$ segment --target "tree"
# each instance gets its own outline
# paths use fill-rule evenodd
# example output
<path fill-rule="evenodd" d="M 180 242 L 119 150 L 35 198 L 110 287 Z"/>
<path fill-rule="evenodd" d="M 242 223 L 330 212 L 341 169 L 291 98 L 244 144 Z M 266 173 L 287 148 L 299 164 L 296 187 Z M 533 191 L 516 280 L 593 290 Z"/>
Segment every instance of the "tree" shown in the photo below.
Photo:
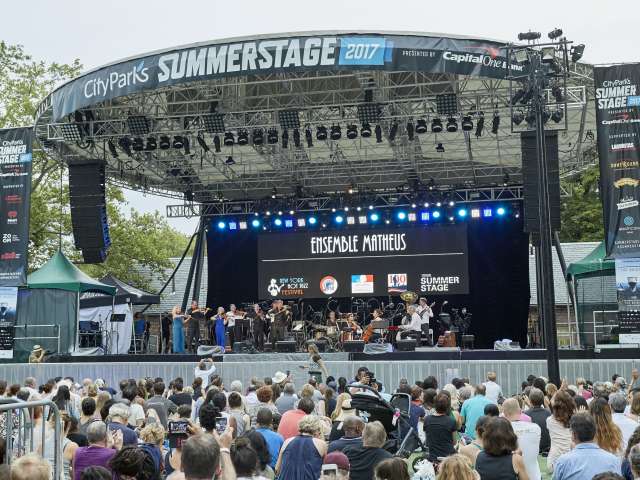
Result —
<path fill-rule="evenodd" d="M 560 234 L 561 241 L 570 242 L 603 241 L 604 237 L 602 204 L 599 193 L 599 171 L 597 165 L 588 168 L 577 177 L 563 182 L 564 189 L 569 192 L 569 196 L 562 200 L 561 211 L 561 218 L 562 224 Z"/>
<path fill-rule="evenodd" d="M 94 278 L 110 273 L 141 288 L 148 287 L 148 275 L 163 276 L 165 269 L 172 267 L 169 257 L 181 255 L 189 240 L 184 235 L 170 227 L 161 214 L 142 214 L 133 209 L 126 215 L 127 204 L 122 191 L 110 185 L 107 190 L 108 214 L 112 243 L 106 263 L 98 265 L 78 265 Z M 64 165 L 41 149 L 35 149 L 33 157 L 33 171 L 30 221 L 29 270 L 33 271 L 47 261 L 59 247 L 74 261 L 80 261 L 81 254 L 74 249 L 69 205 L 68 184 Z M 34 60 L 26 53 L 21 45 L 9 45 L 0 41 L 0 128 L 32 125 L 37 106 L 55 86 L 78 75 L 82 66 L 77 59 L 71 64 L 48 63 Z"/>

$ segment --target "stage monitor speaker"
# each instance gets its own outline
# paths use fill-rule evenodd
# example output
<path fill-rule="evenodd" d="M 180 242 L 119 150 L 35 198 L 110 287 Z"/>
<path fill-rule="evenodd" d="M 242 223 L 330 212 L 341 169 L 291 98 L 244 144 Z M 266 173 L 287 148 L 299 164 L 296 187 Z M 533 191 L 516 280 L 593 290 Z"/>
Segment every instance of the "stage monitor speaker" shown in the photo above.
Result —
<path fill-rule="evenodd" d="M 233 353 L 254 353 L 253 344 L 252 346 L 251 342 L 245 341 L 244 342 L 240 341 L 235 341 L 233 347 Z"/>
<path fill-rule="evenodd" d="M 343 345 L 345 353 L 346 352 L 363 352 L 364 350 L 364 342 L 360 340 L 355 340 L 353 341 L 345 341 Z"/>
<path fill-rule="evenodd" d="M 315 345 L 318 349 L 319 352 L 325 352 L 327 343 L 325 340 L 311 340 L 307 341 L 307 346 L 311 345 Z"/>
<path fill-rule="evenodd" d="M 197 349 L 197 356 L 207 356 L 222 355 L 225 353 L 223 348 L 217 345 L 213 346 L 209 345 L 200 345 Z"/>
<path fill-rule="evenodd" d="M 276 344 L 276 351 L 279 353 L 292 353 L 296 351 L 296 342 L 294 341 L 277 341 Z"/>
<path fill-rule="evenodd" d="M 521 142 L 524 202 L 524 230 L 529 233 L 539 233 L 539 201 L 538 188 L 539 184 L 536 140 L 535 131 L 521 132 Z M 547 168 L 547 182 L 549 190 L 549 204 L 551 216 L 551 226 L 553 231 L 559 231 L 561 226 L 560 217 L 560 191 L 559 168 L 558 138 L 557 131 L 548 131 L 545 136 Z"/>
<path fill-rule="evenodd" d="M 415 351 L 416 345 L 416 340 L 414 339 L 404 339 L 396 342 L 396 347 L 397 351 Z"/>
<path fill-rule="evenodd" d="M 84 263 L 102 263 L 106 258 L 107 250 L 111 243 L 108 225 L 105 192 L 105 163 L 98 161 L 88 163 L 78 164 L 70 163 L 69 168 L 69 195 L 71 216 L 74 236 L 75 246 L 83 252 Z"/>
<path fill-rule="evenodd" d="M 474 349 L 475 336 L 473 335 L 462 335 L 462 339 L 461 340 L 463 349 Z"/>

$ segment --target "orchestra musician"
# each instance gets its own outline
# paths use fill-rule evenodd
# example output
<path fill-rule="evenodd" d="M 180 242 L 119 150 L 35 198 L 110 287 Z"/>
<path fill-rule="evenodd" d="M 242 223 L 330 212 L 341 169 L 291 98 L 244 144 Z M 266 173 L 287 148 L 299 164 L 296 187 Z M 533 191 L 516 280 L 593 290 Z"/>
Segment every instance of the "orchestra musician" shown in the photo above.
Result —
<path fill-rule="evenodd" d="M 253 317 L 253 323 L 254 345 L 257 351 L 264 351 L 264 344 L 266 325 L 266 320 L 263 312 L 259 304 L 254 304 L 253 308 L 254 310 L 252 317 Z"/>
<path fill-rule="evenodd" d="M 421 336 L 423 323 L 428 323 L 428 320 L 423 320 L 421 316 L 417 312 L 417 307 L 414 305 L 410 305 L 407 309 L 407 313 L 409 317 L 409 323 L 406 323 L 399 326 L 399 330 L 396 336 L 396 341 L 398 341 L 409 336 L 416 337 L 418 340 Z"/>
<path fill-rule="evenodd" d="M 272 308 L 267 312 L 271 322 L 270 337 L 273 351 L 275 352 L 276 341 L 284 340 L 286 330 L 288 326 L 290 313 L 284 307 L 283 301 L 277 299 L 272 302 Z"/>
<path fill-rule="evenodd" d="M 216 338 L 215 337 L 215 323 L 214 318 L 215 314 L 212 308 L 207 307 L 205 313 L 205 327 L 207 338 L 207 343 L 210 345 L 215 345 Z"/>
<path fill-rule="evenodd" d="M 435 303 L 429 305 L 425 297 L 419 297 L 419 303 L 417 308 L 417 312 L 423 320 L 429 322 L 432 317 L 433 319 L 434 315 L 432 308 Z"/>
<path fill-rule="evenodd" d="M 185 322 L 187 326 L 187 332 L 186 343 L 188 351 L 195 354 L 200 342 L 200 327 L 204 320 L 204 311 L 198 306 L 198 302 L 194 299 L 191 303 L 191 307 L 186 312 L 187 316 Z"/>
<path fill-rule="evenodd" d="M 335 311 L 330 311 L 326 322 L 327 327 L 336 327 L 337 329 L 337 324 L 336 315 Z"/>
<path fill-rule="evenodd" d="M 225 314 L 224 307 L 218 307 L 217 314 L 213 317 L 215 328 L 216 345 L 221 346 L 224 350 L 226 345 L 225 333 L 227 321 L 227 317 Z"/>
<path fill-rule="evenodd" d="M 347 315 L 346 325 L 351 331 L 345 331 L 343 335 L 342 341 L 349 341 L 354 340 L 356 335 L 362 335 L 362 329 L 359 324 L 355 321 L 355 317 L 353 313 Z"/>
<path fill-rule="evenodd" d="M 375 321 L 383 319 L 383 311 L 378 308 L 373 311 L 371 321 L 365 330 L 362 336 L 362 340 L 366 343 L 374 343 L 381 339 L 382 335 L 374 330 L 373 325 Z"/>
<path fill-rule="evenodd" d="M 230 345 L 232 349 L 236 339 L 239 341 L 242 341 L 242 336 L 241 329 L 236 327 L 236 320 L 244 318 L 244 314 L 239 313 L 235 304 L 230 304 L 229 309 L 226 314 L 227 320 L 227 329 L 229 336 Z"/>

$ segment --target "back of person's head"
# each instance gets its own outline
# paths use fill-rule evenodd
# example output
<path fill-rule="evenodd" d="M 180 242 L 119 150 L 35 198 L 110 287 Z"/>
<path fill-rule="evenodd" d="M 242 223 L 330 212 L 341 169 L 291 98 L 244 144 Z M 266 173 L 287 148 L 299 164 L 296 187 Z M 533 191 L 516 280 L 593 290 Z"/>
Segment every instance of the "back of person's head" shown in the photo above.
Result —
<path fill-rule="evenodd" d="M 11 480 L 50 480 L 51 476 L 51 468 L 48 462 L 38 455 L 34 453 L 31 453 L 14 460 L 11 465 Z"/>
<path fill-rule="evenodd" d="M 448 415 L 451 410 L 451 399 L 448 393 L 441 392 L 435 397 L 434 408 L 438 414 L 444 414 Z"/>
<path fill-rule="evenodd" d="M 104 403 L 100 410 L 100 415 L 103 421 L 106 421 L 109 415 L 110 408 L 117 403 L 116 402 L 113 398 L 108 398 Z"/>
<path fill-rule="evenodd" d="M 184 387 L 183 381 L 181 378 L 177 378 L 179 379 L 176 379 L 172 382 L 174 390 L 180 392 L 182 391 Z"/>
<path fill-rule="evenodd" d="M 581 443 L 593 442 L 596 434 L 596 425 L 592 416 L 586 413 L 577 413 L 572 416 L 569 423 L 569 427 L 576 442 Z"/>
<path fill-rule="evenodd" d="M 314 402 L 311 398 L 305 397 L 304 397 L 299 400 L 298 404 L 298 408 L 308 415 L 314 412 L 315 406 Z"/>
<path fill-rule="evenodd" d="M 102 466 L 90 466 L 83 470 L 80 476 L 80 480 L 113 480 L 113 475 L 109 470 Z"/>
<path fill-rule="evenodd" d="M 518 420 L 521 414 L 521 408 L 519 403 L 517 399 L 513 398 L 509 398 L 504 401 L 502 406 L 503 408 L 503 413 L 505 417 L 511 421 L 515 421 Z"/>
<path fill-rule="evenodd" d="M 640 445 L 636 444 L 631 448 L 626 456 L 630 463 L 634 478 L 640 477 Z"/>
<path fill-rule="evenodd" d="M 218 443 L 212 435 L 196 435 L 189 438 L 182 444 L 181 463 L 181 467 L 186 480 L 193 480 L 212 479 L 218 472 L 220 464 L 220 448 Z"/>
<path fill-rule="evenodd" d="M 159 396 L 163 394 L 165 390 L 165 384 L 162 382 L 155 382 L 153 385 L 153 390 L 154 394 Z"/>
<path fill-rule="evenodd" d="M 539 407 L 543 406 L 544 402 L 544 394 L 540 389 L 533 387 L 532 387 L 529 392 L 529 399 L 533 407 Z"/>
<path fill-rule="evenodd" d="M 475 395 L 484 396 L 486 393 L 486 388 L 483 384 L 479 384 L 474 387 L 475 391 Z"/>
<path fill-rule="evenodd" d="M 192 410 L 191 405 L 185 404 L 181 405 L 179 405 L 177 409 L 178 416 L 182 419 L 187 419 L 191 417 L 191 414 Z"/>
<path fill-rule="evenodd" d="M 212 398 L 212 402 L 215 407 L 220 411 L 224 411 L 226 409 L 227 403 L 227 398 L 226 396 L 223 392 L 219 391 L 213 394 L 211 398 Z"/>
<path fill-rule="evenodd" d="M 87 439 L 89 444 L 106 444 L 107 438 L 107 427 L 105 423 L 100 421 L 94 421 L 89 424 L 86 430 Z"/>
<path fill-rule="evenodd" d="M 139 436 L 142 441 L 146 443 L 151 443 L 160 446 L 162 445 L 166 434 L 165 430 L 161 424 L 157 423 L 149 423 L 141 430 Z"/>
<path fill-rule="evenodd" d="M 555 419 L 562 424 L 565 428 L 569 427 L 569 422 L 576 409 L 576 405 L 574 399 L 570 397 L 567 393 L 561 390 L 556 393 L 552 399 L 551 404 L 551 410 Z"/>
<path fill-rule="evenodd" d="M 264 436 L 259 432 L 255 430 L 251 430 L 242 435 L 249 440 L 251 445 L 255 451 L 257 455 L 259 467 L 260 471 L 264 470 L 270 464 L 272 459 L 270 454 L 269 449 Z"/>
<path fill-rule="evenodd" d="M 235 380 L 231 382 L 229 387 L 229 391 L 232 392 L 242 393 L 243 389 L 243 385 L 241 381 L 237 380 Z"/>
<path fill-rule="evenodd" d="M 433 376 L 427 376 L 423 381 L 421 386 L 425 391 L 428 389 L 432 389 L 437 390 L 438 388 L 438 383 L 437 379 Z"/>
<path fill-rule="evenodd" d="M 624 413 L 627 405 L 627 401 L 625 395 L 621 393 L 615 393 L 610 396 L 609 401 L 610 406 L 614 413 Z"/>
<path fill-rule="evenodd" d="M 427 388 L 429 389 L 424 389 L 423 394 L 423 403 L 425 407 L 429 408 L 433 408 L 435 403 L 435 399 L 437 395 L 437 390 L 433 388 Z"/>
<path fill-rule="evenodd" d="M 456 454 L 445 458 L 440 464 L 439 467 L 438 480 L 475 480 L 476 477 L 469 459 L 461 454 Z"/>
<path fill-rule="evenodd" d="M 273 421 L 273 413 L 267 408 L 260 408 L 257 413 L 256 417 L 256 421 L 259 426 L 265 428 L 271 428 Z"/>
<path fill-rule="evenodd" d="M 483 412 L 484 416 L 491 417 L 499 417 L 500 415 L 499 407 L 495 404 L 494 403 L 490 403 L 486 405 L 485 406 Z"/>
<path fill-rule="evenodd" d="M 126 424 L 130 416 L 130 410 L 129 406 L 122 403 L 114 403 L 109 409 L 109 418 L 113 421 L 117 418 L 121 420 Z"/>
<path fill-rule="evenodd" d="M 242 405 L 242 399 L 241 395 L 237 392 L 231 392 L 229 395 L 228 399 L 228 403 L 230 408 L 235 409 L 240 408 Z"/>
<path fill-rule="evenodd" d="M 272 400 L 273 394 L 273 392 L 270 386 L 266 386 L 261 387 L 256 391 L 256 395 L 259 402 L 264 403 L 268 403 Z"/>
<path fill-rule="evenodd" d="M 385 429 L 381 422 L 377 421 L 365 424 L 363 432 L 363 447 L 372 447 L 381 448 L 384 446 L 387 437 Z"/>
<path fill-rule="evenodd" d="M 87 397 L 82 400 L 81 405 L 82 414 L 86 416 L 91 416 L 95 413 L 96 407 L 96 403 L 94 399 L 90 397 Z"/>
<path fill-rule="evenodd" d="M 122 398 L 128 400 L 132 403 L 134 401 L 137 395 L 138 391 L 137 392 L 137 387 L 131 385 L 127 385 L 122 391 Z"/>
<path fill-rule="evenodd" d="M 486 415 L 482 415 L 477 419 L 475 429 L 476 434 L 476 438 L 482 438 L 484 435 L 486 425 L 488 422 L 492 417 Z"/>
<path fill-rule="evenodd" d="M 365 425 L 364 421 L 360 417 L 353 415 L 349 415 L 344 418 L 343 423 L 343 431 L 345 436 L 353 438 L 361 436 Z"/>
<path fill-rule="evenodd" d="M 610 472 L 605 472 L 594 475 L 591 480 L 625 480 L 625 477 L 617 473 L 609 471 Z"/>
<path fill-rule="evenodd" d="M 306 415 L 301 418 L 298 424 L 298 430 L 300 434 L 307 434 L 313 436 L 319 435 L 322 431 L 322 424 L 319 416 L 313 415 Z"/>
<path fill-rule="evenodd" d="M 488 372 L 487 375 L 487 380 L 493 382 L 495 382 L 497 378 L 497 376 L 495 372 Z"/>
<path fill-rule="evenodd" d="M 252 477 L 256 472 L 256 468 L 258 464 L 258 456 L 249 439 L 249 438 L 243 436 L 236 439 L 231 448 L 231 457 L 237 476 L 246 477 Z"/>
<path fill-rule="evenodd" d="M 408 480 L 410 479 L 407 462 L 400 458 L 389 458 L 381 462 L 375 467 L 374 474 L 375 480 Z"/>
<path fill-rule="evenodd" d="M 536 377 L 530 385 L 544 392 L 546 391 L 546 382 L 544 378 L 540 377 Z"/>
<path fill-rule="evenodd" d="M 216 418 L 220 412 L 213 404 L 209 403 L 205 403 L 200 407 L 199 412 L 199 418 L 200 424 L 203 429 L 208 432 L 212 432 L 215 428 L 216 424 Z"/>
<path fill-rule="evenodd" d="M 125 445 L 110 459 L 109 463 L 112 473 L 115 473 L 114 477 L 119 478 L 123 476 L 132 477 L 142 480 L 150 479 L 153 476 L 155 468 L 153 462 L 143 450 L 137 446 L 131 445 Z"/>
<path fill-rule="evenodd" d="M 483 438 L 484 451 L 488 454 L 494 456 L 500 456 L 507 455 L 518 449 L 518 441 L 511 424 L 507 419 L 499 417 L 493 417 L 486 423 Z"/>

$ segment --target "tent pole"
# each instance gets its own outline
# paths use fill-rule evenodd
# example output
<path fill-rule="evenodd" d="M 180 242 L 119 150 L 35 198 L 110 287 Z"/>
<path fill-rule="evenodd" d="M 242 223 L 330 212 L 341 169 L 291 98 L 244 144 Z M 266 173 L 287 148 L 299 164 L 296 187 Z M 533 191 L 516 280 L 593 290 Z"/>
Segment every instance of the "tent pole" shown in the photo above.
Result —
<path fill-rule="evenodd" d="M 77 301 L 76 306 L 76 311 L 75 332 L 75 338 L 76 336 L 74 352 L 77 352 L 79 349 L 79 328 L 80 304 L 80 293 L 78 290 L 76 297 Z"/>
<path fill-rule="evenodd" d="M 194 253 L 192 257 L 186 283 L 185 288 L 182 305 L 182 311 L 185 312 L 188 304 L 194 272 L 200 250 L 200 244 L 202 239 L 200 234 L 198 231 Z M 203 224 L 203 220 L 201 217 L 200 223 Z"/>
<path fill-rule="evenodd" d="M 134 349 L 134 354 L 137 354 L 137 348 L 135 332 L 135 325 L 133 321 L 132 322 L 132 330 Z M 132 304 L 130 303 L 129 303 L 129 309 L 133 316 Z"/>

